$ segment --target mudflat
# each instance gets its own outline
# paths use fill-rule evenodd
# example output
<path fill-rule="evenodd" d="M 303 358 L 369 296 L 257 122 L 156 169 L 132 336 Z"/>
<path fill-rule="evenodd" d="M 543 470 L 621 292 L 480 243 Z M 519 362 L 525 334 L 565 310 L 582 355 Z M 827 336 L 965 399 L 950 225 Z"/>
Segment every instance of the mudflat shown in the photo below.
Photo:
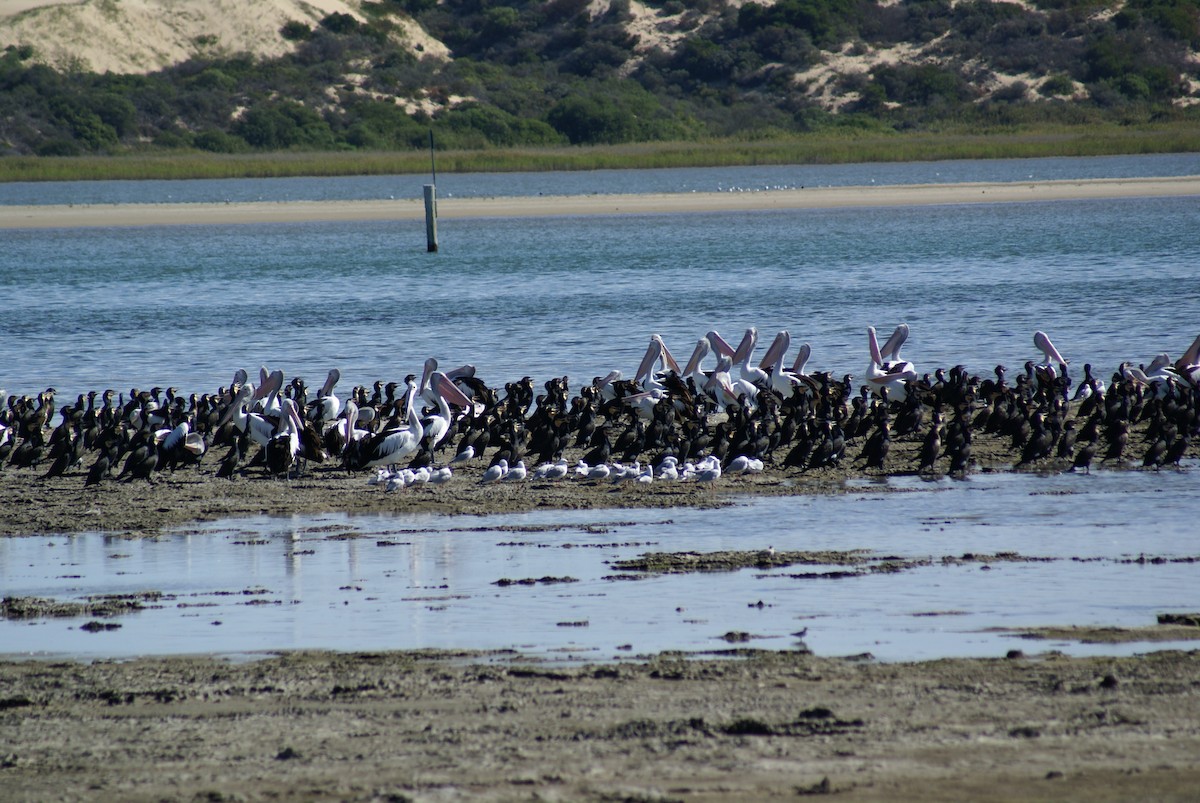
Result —
<path fill-rule="evenodd" d="M 212 656 L 87 663 L 0 662 L 0 786 L 7 801 L 84 800 L 451 800 L 716 801 L 786 799 L 827 795 L 846 801 L 907 800 L 1193 800 L 1200 785 L 1200 652 L 1165 652 L 1130 658 L 1066 658 L 1059 655 L 883 664 L 866 659 L 816 657 L 797 651 L 737 652 L 715 660 L 663 654 L 614 664 L 562 667 L 519 662 L 504 654 L 388 653 L 358 654 L 294 653 L 236 665 Z"/>
<path fill-rule="evenodd" d="M 126 537 L 152 536 L 170 527 L 225 518 L 334 512 L 373 514 L 392 513 L 486 514 L 551 509 L 714 507 L 727 505 L 737 495 L 839 494 L 853 491 L 847 480 L 915 473 L 922 444 L 918 436 L 893 441 L 886 470 L 866 469 L 857 457 L 863 446 L 856 441 L 847 447 L 847 460 L 823 468 L 795 469 L 771 465 L 763 473 L 725 474 L 714 483 L 659 481 L 646 485 L 633 481 L 592 480 L 571 474 L 562 480 L 533 480 L 485 484 L 480 481 L 489 463 L 483 458 L 455 467 L 452 479 L 444 485 L 414 485 L 397 492 L 386 492 L 383 485 L 369 486 L 370 472 L 348 472 L 335 460 L 309 464 L 297 479 L 268 478 L 265 467 L 245 467 L 230 480 L 215 476 L 225 447 L 213 447 L 195 466 L 154 473 L 150 481 L 107 479 L 97 485 L 85 485 L 92 458 L 59 476 L 45 477 L 47 465 L 30 468 L 5 466 L 0 484 L 0 537 L 81 532 L 101 530 Z M 1008 471 L 1016 459 L 1006 436 L 982 432 L 972 440 L 973 471 Z M 1071 468 L 1070 461 L 1048 458 L 1029 470 L 1059 471 Z M 570 448 L 563 455 L 573 467 L 585 453 L 585 448 Z M 1200 456 L 1199 442 L 1188 449 L 1188 456 Z M 939 470 L 944 471 L 949 458 L 939 458 Z"/>

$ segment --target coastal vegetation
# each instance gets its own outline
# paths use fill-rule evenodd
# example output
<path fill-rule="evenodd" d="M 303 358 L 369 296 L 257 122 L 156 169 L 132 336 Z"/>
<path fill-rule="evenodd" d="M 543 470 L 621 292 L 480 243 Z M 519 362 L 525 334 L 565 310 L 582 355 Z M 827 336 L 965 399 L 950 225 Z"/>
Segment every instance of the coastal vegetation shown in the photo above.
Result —
<path fill-rule="evenodd" d="M 441 171 L 520 170 L 828 162 L 1194 151 L 1200 148 L 1200 0 L 1136 0 L 1111 6 L 1103 0 L 1039 0 L 1029 3 L 929 0 L 897 4 L 854 0 L 780 0 L 772 5 L 711 0 L 492 2 L 481 0 L 384 0 L 359 4 L 360 15 L 332 12 L 313 24 L 293 19 L 277 32 L 293 48 L 281 57 L 203 50 L 187 60 L 147 74 L 96 73 L 79 63 L 46 64 L 34 44 L 9 45 L 0 56 L 0 180 L 50 180 L 68 178 L 162 178 L 418 172 L 428 169 L 432 141 Z M 413 23 L 446 51 L 435 54 L 414 43 L 401 22 Z"/>
<path fill-rule="evenodd" d="M 1160 123 L 1143 127 L 1101 126 L 1082 128 L 1059 126 L 1025 130 L 972 133 L 881 133 L 847 136 L 840 132 L 818 133 L 768 140 L 715 140 L 614 145 L 437 150 L 435 158 L 438 172 L 450 173 L 616 169 L 917 161 L 1200 152 L 1200 125 L 1176 123 Z M 19 181 L 262 178 L 305 176 L 386 175 L 428 173 L 431 167 L 428 149 L 415 148 L 395 151 L 302 151 L 214 154 L 191 150 L 63 157 L 12 156 L 0 158 L 0 181 Z"/>

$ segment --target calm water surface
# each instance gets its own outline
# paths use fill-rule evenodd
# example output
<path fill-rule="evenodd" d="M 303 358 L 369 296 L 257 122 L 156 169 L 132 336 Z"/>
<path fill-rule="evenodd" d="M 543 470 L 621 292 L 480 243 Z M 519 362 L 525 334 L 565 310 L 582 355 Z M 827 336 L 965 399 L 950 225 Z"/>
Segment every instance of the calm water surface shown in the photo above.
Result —
<path fill-rule="evenodd" d="M 1195 492 L 1196 464 L 1181 472 L 1099 472 L 1090 476 L 977 475 L 964 482 L 891 479 L 892 494 L 867 483 L 846 496 L 744 499 L 725 509 L 569 511 L 474 517 L 336 515 L 227 521 L 169 533 L 156 540 L 127 540 L 95 534 L 0 540 L 0 581 L 6 593 L 82 600 L 93 594 L 163 592 L 157 607 L 119 617 L 120 630 L 92 634 L 78 629 L 85 619 L 0 622 L 2 652 L 91 656 L 210 652 L 244 653 L 293 648 L 368 650 L 424 647 L 509 649 L 556 659 L 612 660 L 672 649 L 701 652 L 726 649 L 728 633 L 750 634 L 749 646 L 780 650 L 796 647 L 798 631 L 809 648 L 822 655 L 872 654 L 883 660 L 1002 655 L 1010 649 L 1058 649 L 1074 654 L 1125 654 L 1184 644 L 1087 645 L 1017 639 L 1008 629 L 1044 625 L 1151 626 L 1157 613 L 1195 611 L 1200 603 L 1197 562 L 1200 551 L 1188 507 L 1170 501 Z M 611 562 L 655 552 L 767 549 L 786 550 L 867 550 L 876 558 L 932 559 L 932 564 L 903 572 L 835 578 L 809 577 L 844 567 L 796 565 L 777 569 L 647 577 L 614 569 Z M 943 558 L 1004 552 L 1041 560 L 942 562 Z M 549 578 L 577 581 L 501 586 L 496 581 Z M 1166 559 L 1155 563 L 1130 563 L 1141 556 Z"/>
<path fill-rule="evenodd" d="M 1035 358 L 1032 331 L 1045 329 L 1079 374 L 1088 361 L 1105 377 L 1123 361 L 1146 362 L 1162 350 L 1176 357 L 1200 332 L 1200 204 L 1195 198 L 845 210 L 441 221 L 441 253 L 426 255 L 421 223 L 344 223 L 7 231 L 0 259 L 6 337 L 0 340 L 0 386 L 21 394 L 55 386 L 63 402 L 91 389 L 175 386 L 185 393 L 227 385 L 236 369 L 267 365 L 318 383 L 334 365 L 343 372 L 341 389 L 416 372 L 429 355 L 449 366 L 472 362 L 487 382 L 569 375 L 573 387 L 616 368 L 632 376 L 651 333 L 659 332 L 681 360 L 711 327 L 734 339 L 754 324 L 767 340 L 783 327 L 814 349 L 810 369 L 860 374 L 868 362 L 864 328 L 907 322 L 913 332 L 904 354 L 924 372 L 961 363 L 977 373 Z M 62 598 L 153 589 L 172 595 L 162 608 L 121 617 L 121 630 L 90 635 L 70 621 L 0 622 L 0 652 L 106 655 L 325 647 L 344 649 L 432 646 L 499 647 L 601 660 L 669 649 L 705 650 L 729 646 L 719 637 L 734 630 L 762 636 L 751 645 L 787 648 L 807 626 L 806 644 L 821 654 L 871 653 L 887 659 L 985 653 L 1041 647 L 983 630 L 1039 624 L 1150 625 L 1156 612 L 1200 610 L 1195 563 L 1127 564 L 1129 555 L 1200 555 L 1194 530 L 1197 466 L 1182 472 L 1106 472 L 1091 476 L 988 475 L 953 484 L 893 480 L 893 494 L 869 485 L 846 497 L 751 500 L 722 511 L 576 512 L 478 518 L 320 517 L 223 522 L 150 541 L 124 541 L 93 534 L 0 540 L 0 591 Z M 798 568 L 618 581 L 608 561 L 652 551 L 757 549 L 868 549 L 878 556 L 933 557 L 934 565 L 900 573 L 833 580 L 795 579 Z M 1156 159 L 1037 160 L 767 171 L 783 185 L 887 182 L 1196 174 L 1195 156 Z M 598 192 L 770 187 L 765 172 L 716 170 L 455 178 L 463 195 L 580 192 L 579 181 L 594 180 Z M 116 181 L 87 186 L 95 202 L 258 197 L 380 197 L 370 183 L 285 181 L 137 184 L 138 198 Z M 943 556 L 1004 550 L 1056 561 L 941 565 Z M 29 203 L 80 187 L 0 185 L 0 203 Z M 565 575 L 580 582 L 500 588 L 493 581 Z M 1069 650 L 1111 653 L 1149 648 L 1070 645 Z M 528 529 L 513 533 L 477 529 L 511 525 Z"/>

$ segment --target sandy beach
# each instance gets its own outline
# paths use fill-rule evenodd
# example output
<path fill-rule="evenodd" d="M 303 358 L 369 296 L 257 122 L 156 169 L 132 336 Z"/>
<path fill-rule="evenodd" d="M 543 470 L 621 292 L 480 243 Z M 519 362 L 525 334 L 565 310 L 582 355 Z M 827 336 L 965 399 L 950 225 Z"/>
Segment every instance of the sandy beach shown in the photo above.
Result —
<path fill-rule="evenodd" d="M 748 192 L 462 198 L 442 197 L 438 200 L 438 219 L 461 219 L 491 217 L 529 217 L 813 209 L 849 207 L 873 207 L 1159 197 L 1200 196 L 1200 176 L 1025 182 L 835 187 Z M 241 223 L 371 220 L 423 220 L 424 204 L 420 196 L 410 199 L 362 201 L 147 204 L 0 206 L 0 229 L 31 228 L 178 225 L 225 225 Z"/>

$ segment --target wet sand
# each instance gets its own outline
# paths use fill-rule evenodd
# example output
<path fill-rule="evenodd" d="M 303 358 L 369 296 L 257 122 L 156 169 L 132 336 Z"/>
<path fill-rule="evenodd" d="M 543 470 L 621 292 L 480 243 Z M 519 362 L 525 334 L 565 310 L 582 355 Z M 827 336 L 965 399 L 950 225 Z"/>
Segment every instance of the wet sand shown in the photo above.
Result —
<path fill-rule="evenodd" d="M 1019 202 L 1146 197 L 1200 196 L 1200 176 L 990 183 L 832 187 L 753 192 L 498 197 L 480 198 L 438 198 L 439 219 L 495 217 L 533 217 L 807 209 L 825 208 Z M 0 206 L 0 229 L 102 226 L 197 225 L 321 221 L 382 220 L 424 220 L 424 201 L 416 196 L 411 199 L 358 201 L 153 204 L 108 204 L 25 206 Z"/>

